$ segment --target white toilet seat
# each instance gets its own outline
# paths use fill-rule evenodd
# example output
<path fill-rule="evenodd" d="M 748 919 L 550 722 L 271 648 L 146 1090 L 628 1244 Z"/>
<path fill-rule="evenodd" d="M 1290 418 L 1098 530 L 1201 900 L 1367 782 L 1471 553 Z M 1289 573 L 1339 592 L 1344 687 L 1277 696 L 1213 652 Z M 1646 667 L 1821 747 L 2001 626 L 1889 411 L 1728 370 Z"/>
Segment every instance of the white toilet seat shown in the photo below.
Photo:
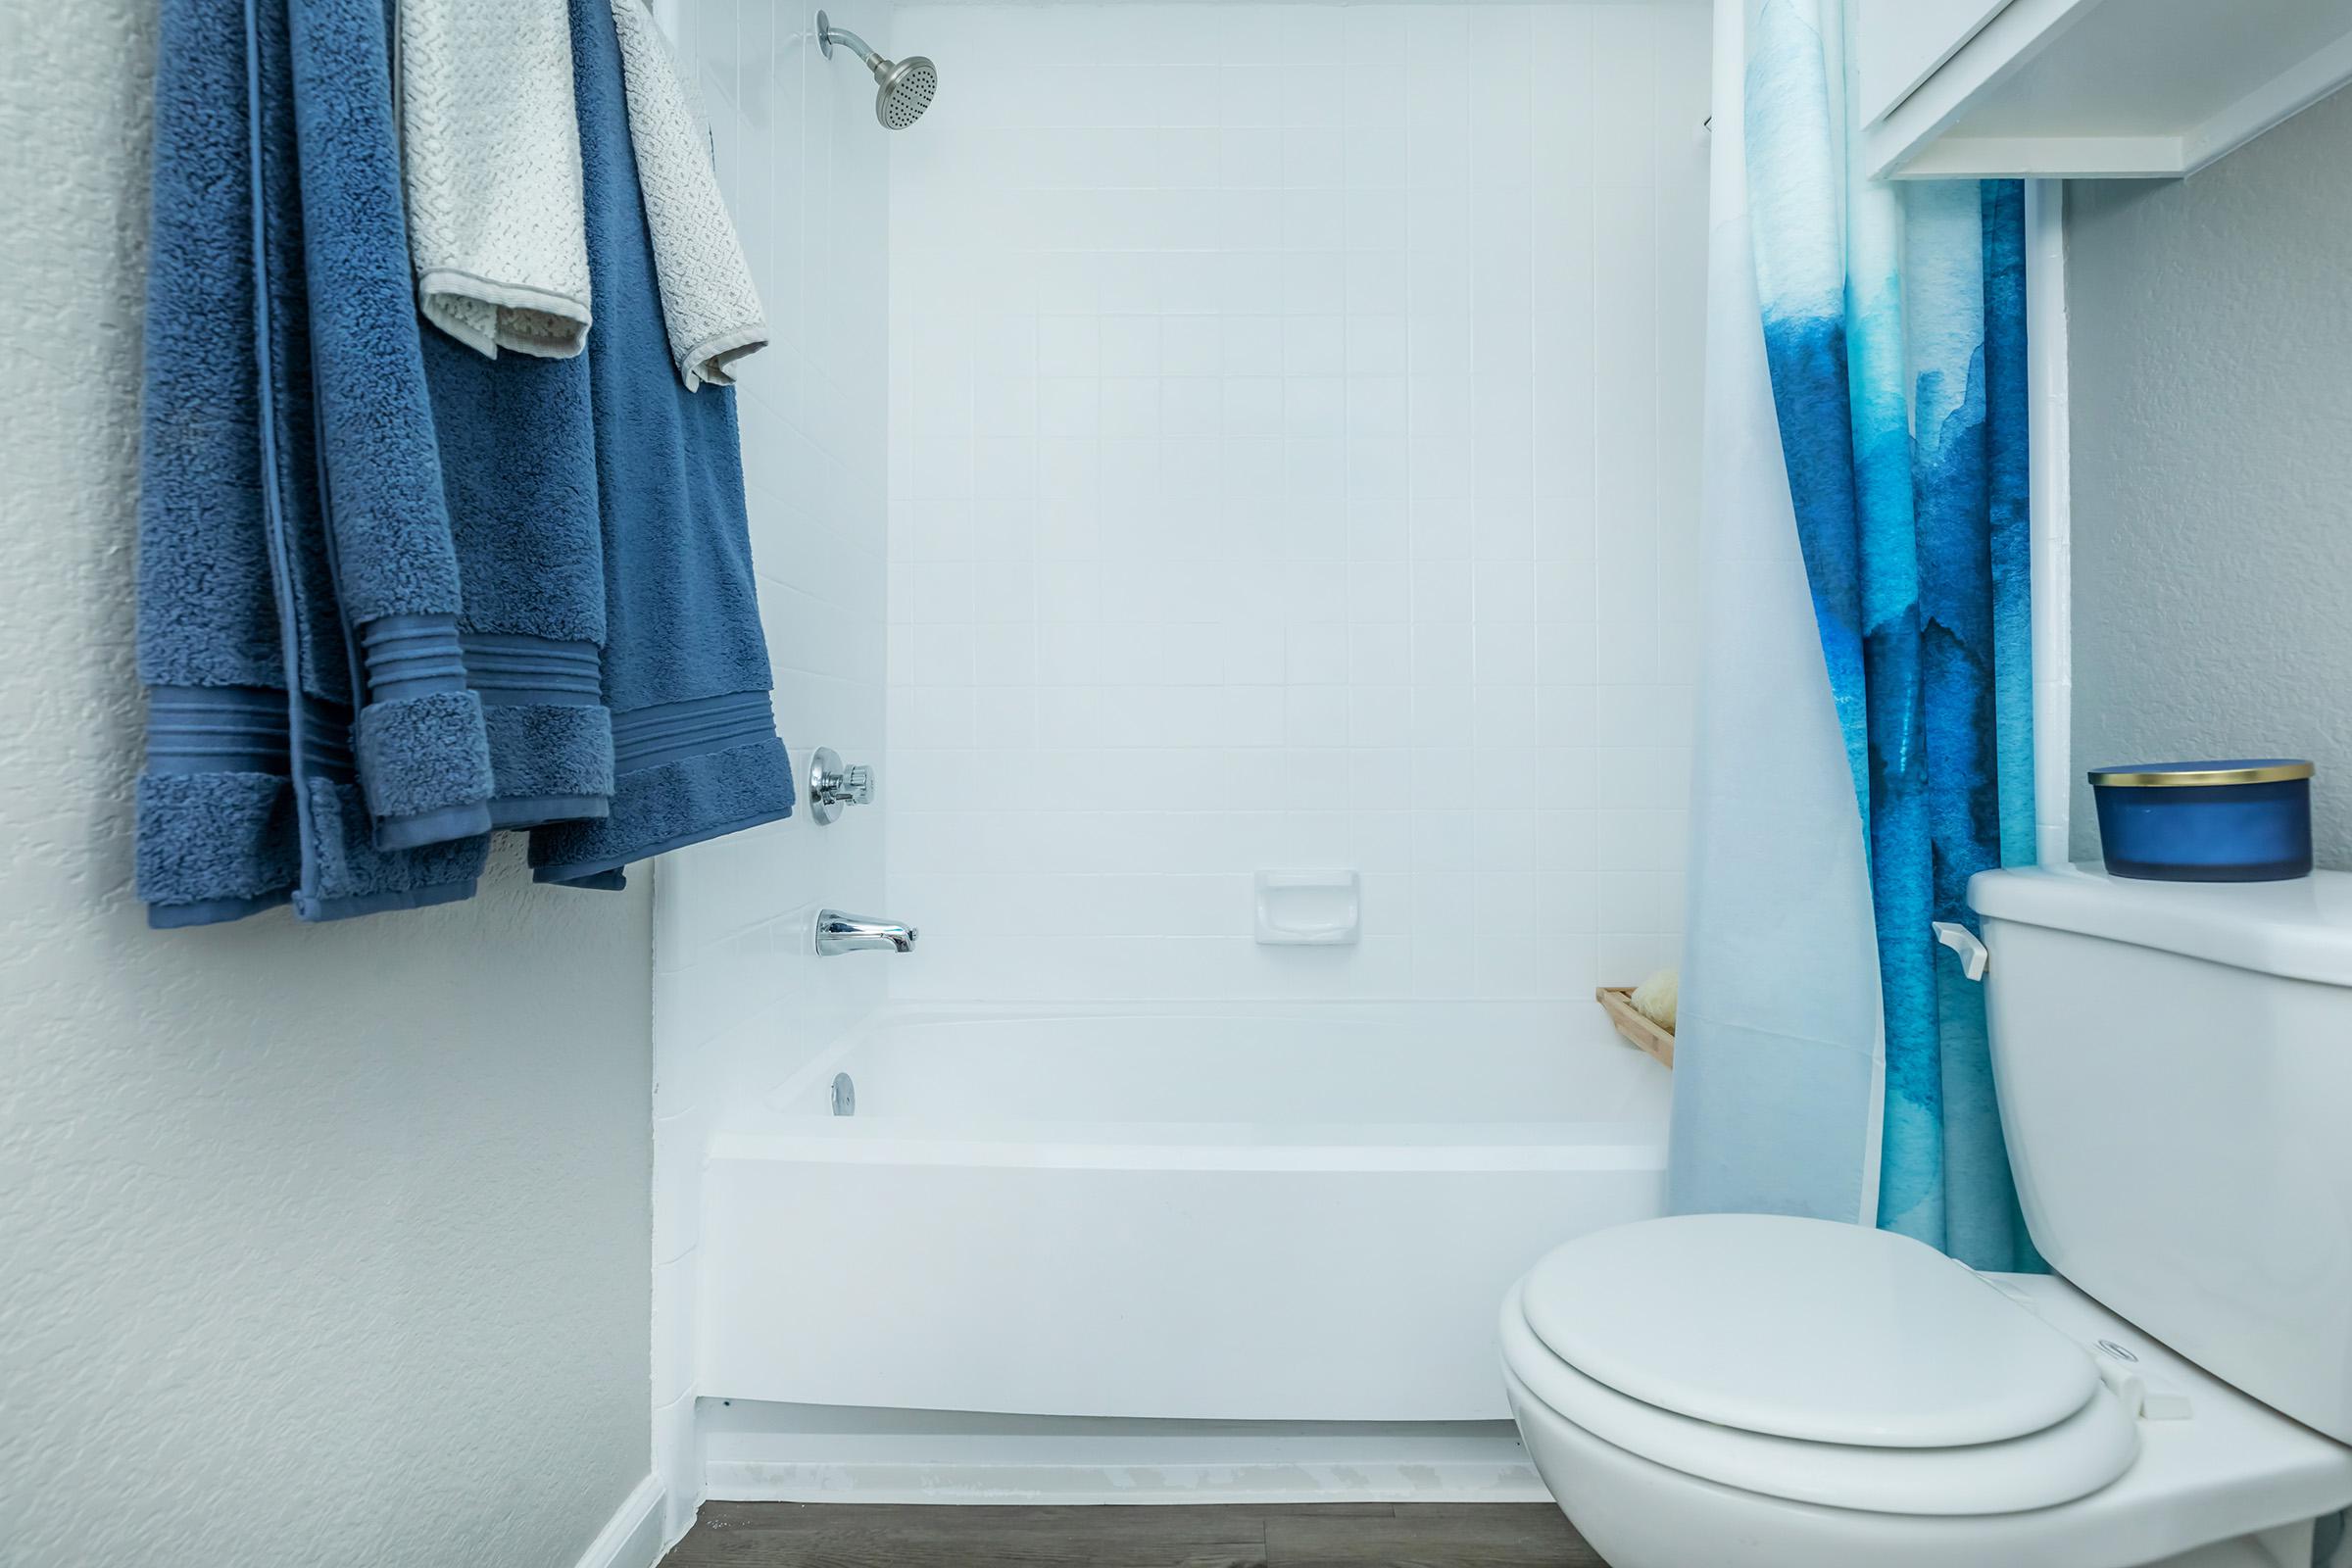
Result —
<path fill-rule="evenodd" d="M 1523 1295 L 1532 1275 L 1503 1304 L 1504 1384 L 1527 1452 L 1554 1496 L 1592 1546 L 1620 1568 L 1688 1568 L 1696 1563 L 1737 1563 L 1741 1568 L 2224 1568 L 2305 1559 L 2313 1519 L 2352 1504 L 2352 1451 L 2215 1380 L 2054 1276 L 1978 1276 L 1939 1259 L 1954 1285 L 1984 1290 L 2070 1347 L 2109 1346 L 2177 1396 L 2168 1419 L 2131 1419 L 2103 1383 L 2060 1419 L 2001 1441 L 1978 1444 L 1832 1443 L 1749 1430 L 1635 1397 L 1561 1355 Z M 1828 1420 L 1850 1423 L 1858 1412 L 1915 1439 L 1935 1430 L 1936 1411 L 1911 1408 L 1930 1388 L 1958 1388 L 1973 1421 L 1995 1409 L 2018 1410 L 2034 1390 L 2012 1383 L 1986 1401 L 1955 1375 L 1931 1314 L 1918 1352 L 1928 1364 L 1906 1399 L 1876 1405 L 1868 1382 L 1830 1365 Z M 1728 1329 L 1712 1346 L 1778 1347 L 1755 1323 L 1796 1321 L 1767 1313 L 1743 1319 L 1737 1266 L 1711 1308 L 1672 1305 L 1665 1335 L 1612 1340 L 1621 1376 L 1690 1376 L 1655 1359 L 1691 1333 Z M 1578 1300 L 1551 1298 L 1550 1328 L 1563 1340 L 1612 1324 L 1650 1323 L 1659 1298 L 1629 1276 Z M 1803 1424 L 1825 1414 L 1804 1408 L 1804 1385 L 1768 1365 L 1733 1388 L 1781 1425 Z M 1834 1338 L 1800 1345 L 1792 1359 L 1824 1367 Z M 1815 1290 L 1823 1319 L 1839 1319 L 1836 1292 Z M 1784 1287 L 1781 1301 L 1812 1305 L 1802 1289 Z M 2130 1449 L 2118 1446 L 2113 1417 L 2124 1416 Z M 1562 1308 L 1592 1308 L 1572 1322 Z M 1993 1344 L 2007 1332 L 1988 1318 Z"/>
<path fill-rule="evenodd" d="M 1530 1269 L 1522 1288 L 1527 1326 L 1556 1356 L 1599 1384 L 1645 1404 L 1745 1432 L 1830 1444 L 1940 1449 L 2028 1438 L 2076 1415 L 2102 1385 L 2088 1352 L 1963 1266 L 1920 1243 L 1891 1232 L 1773 1215 L 1710 1214 L 1658 1219 L 1589 1234 L 1555 1249 Z"/>
<path fill-rule="evenodd" d="M 1501 1332 L 1504 1364 L 1526 1393 L 1576 1426 L 1610 1445 L 1672 1470 L 1766 1496 L 1870 1512 L 1918 1515 L 1969 1515 L 2018 1512 L 2071 1502 L 2112 1483 L 2129 1469 L 2139 1452 L 2136 1425 L 2103 1385 L 2073 1414 L 2042 1430 L 2005 1442 L 1932 1447 L 1833 1444 L 1748 1432 L 1680 1414 L 1625 1396 L 1587 1376 L 1552 1352 L 1527 1323 L 1520 1288 L 1514 1287 L 1502 1309 Z"/>

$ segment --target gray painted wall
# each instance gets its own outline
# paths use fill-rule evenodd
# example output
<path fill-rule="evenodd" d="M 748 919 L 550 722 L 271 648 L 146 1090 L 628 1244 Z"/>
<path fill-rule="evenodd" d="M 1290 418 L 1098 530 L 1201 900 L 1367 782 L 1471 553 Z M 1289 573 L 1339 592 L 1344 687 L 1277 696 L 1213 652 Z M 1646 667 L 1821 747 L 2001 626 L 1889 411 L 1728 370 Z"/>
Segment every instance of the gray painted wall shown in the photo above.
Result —
<path fill-rule="evenodd" d="M 6 829 L 0 920 L 0 1561 L 30 1564 L 568 1568 L 649 1467 L 649 898 L 534 890 L 510 855 L 473 904 L 312 929 L 280 912 L 216 930 L 150 933 L 130 890 L 130 800 L 141 707 L 131 665 L 134 422 L 153 0 L 74 0 L 13 13 L 0 53 L 0 825 Z"/>
<path fill-rule="evenodd" d="M 2199 757 L 2291 754 L 2315 759 L 2319 863 L 2352 870 L 2352 91 L 2337 95 L 2181 182 L 2074 182 L 2069 191 L 2073 486 L 2074 759 L 2082 765 Z M 2077 859 L 2098 854 L 2088 789 L 2078 777 L 2072 840 Z"/>

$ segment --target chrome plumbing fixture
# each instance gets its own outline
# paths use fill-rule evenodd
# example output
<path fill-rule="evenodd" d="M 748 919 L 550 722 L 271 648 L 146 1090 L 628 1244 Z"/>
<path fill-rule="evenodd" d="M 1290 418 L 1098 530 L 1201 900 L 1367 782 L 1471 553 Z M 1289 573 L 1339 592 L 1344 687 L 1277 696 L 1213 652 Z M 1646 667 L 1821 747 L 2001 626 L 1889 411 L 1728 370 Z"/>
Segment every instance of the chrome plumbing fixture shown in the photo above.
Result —
<path fill-rule="evenodd" d="M 819 911 L 816 918 L 814 942 L 816 955 L 827 956 L 858 951 L 886 950 L 904 954 L 911 951 L 920 934 L 916 928 L 890 921 L 853 915 L 828 907 Z"/>
<path fill-rule="evenodd" d="M 869 804 L 873 793 L 872 769 L 866 764 L 844 764 L 838 754 L 828 747 L 818 747 L 811 760 L 808 777 L 808 795 L 811 814 L 820 826 L 837 820 L 845 806 Z"/>
<path fill-rule="evenodd" d="M 904 129 L 913 124 L 930 105 L 938 87 L 938 74 L 932 60 L 916 55 L 895 62 L 881 56 L 855 33 L 832 25 L 824 10 L 816 13 L 816 34 L 821 54 L 830 60 L 837 40 L 855 50 L 874 76 L 878 86 L 875 106 L 876 118 L 887 129 Z"/>

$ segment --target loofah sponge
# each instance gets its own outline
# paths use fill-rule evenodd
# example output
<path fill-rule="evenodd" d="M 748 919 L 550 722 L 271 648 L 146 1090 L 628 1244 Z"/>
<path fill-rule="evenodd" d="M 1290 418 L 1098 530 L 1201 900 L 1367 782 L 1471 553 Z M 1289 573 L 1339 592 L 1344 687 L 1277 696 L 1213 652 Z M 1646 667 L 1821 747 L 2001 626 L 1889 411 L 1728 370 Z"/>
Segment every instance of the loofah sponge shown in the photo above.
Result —
<path fill-rule="evenodd" d="M 1629 1000 L 1635 1008 L 1653 1023 L 1670 1033 L 1675 1030 L 1679 996 L 1679 975 L 1675 969 L 1662 969 L 1652 974 L 1631 992 Z"/>

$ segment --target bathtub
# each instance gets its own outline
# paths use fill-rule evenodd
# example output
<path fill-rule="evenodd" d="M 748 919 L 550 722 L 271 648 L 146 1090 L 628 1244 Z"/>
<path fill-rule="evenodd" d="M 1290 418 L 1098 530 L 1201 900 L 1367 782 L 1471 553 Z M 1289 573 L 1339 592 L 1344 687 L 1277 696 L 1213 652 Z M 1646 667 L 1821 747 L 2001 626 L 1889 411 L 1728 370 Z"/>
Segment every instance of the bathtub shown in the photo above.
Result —
<path fill-rule="evenodd" d="M 1505 1287 L 1544 1250 L 1576 1234 L 1660 1212 L 1671 1073 L 1617 1040 L 1594 1005 L 1391 1004 L 1218 1006 L 883 1007 L 711 1138 L 703 1182 L 698 1384 L 704 1396 L 905 1409 L 1214 1420 L 1425 1422 L 1505 1418 L 1494 1321 Z"/>

